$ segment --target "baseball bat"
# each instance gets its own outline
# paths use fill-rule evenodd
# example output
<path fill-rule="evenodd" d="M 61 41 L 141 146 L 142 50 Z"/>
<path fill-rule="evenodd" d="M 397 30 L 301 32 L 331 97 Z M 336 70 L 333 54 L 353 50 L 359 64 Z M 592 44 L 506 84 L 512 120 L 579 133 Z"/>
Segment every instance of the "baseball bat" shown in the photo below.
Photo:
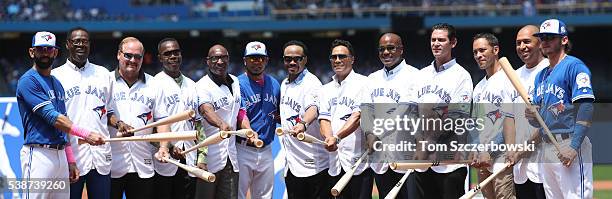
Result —
<path fill-rule="evenodd" d="M 385 197 L 384 199 L 395 199 L 397 195 L 400 191 L 403 186 L 404 182 L 405 182 L 409 175 L 413 170 L 408 170 L 398 182 L 388 193 Z"/>
<path fill-rule="evenodd" d="M 8 121 L 8 118 L 12 107 L 12 103 L 8 102 L 6 108 L 5 113 L 3 119 L 4 121 L 0 130 L 4 130 L 5 126 Z"/>
<path fill-rule="evenodd" d="M 128 130 L 129 133 L 132 133 L 137 132 L 142 130 L 159 126 L 169 124 L 189 119 L 195 117 L 195 111 L 191 110 L 188 110 L 162 119 L 147 125 L 137 128 Z"/>
<path fill-rule="evenodd" d="M 536 119 L 540 125 L 544 130 L 548 137 L 554 145 L 557 150 L 560 151 L 560 146 L 552 134 L 539 113 L 532 105 L 528 97 L 528 93 L 521 83 L 520 79 L 509 62 L 505 56 L 499 59 L 501 67 L 504 71 L 508 78 L 523 100 L 526 104 L 528 108 L 534 110 Z"/>
<path fill-rule="evenodd" d="M 239 129 L 241 130 L 233 131 L 222 131 L 220 132 L 224 132 L 230 135 L 234 135 L 246 138 L 250 138 L 254 137 L 256 133 L 251 129 Z"/>
<path fill-rule="evenodd" d="M 389 164 L 389 167 L 394 170 L 399 170 L 420 169 L 425 169 L 434 166 L 444 165 L 461 164 L 468 164 L 472 162 L 471 160 L 465 160 L 461 161 L 456 161 L 442 162 L 438 161 L 430 162 L 418 162 L 400 163 L 394 162 Z"/>
<path fill-rule="evenodd" d="M 211 135 L 213 136 L 208 137 L 201 142 L 181 152 L 182 155 L 184 155 L 190 152 L 202 147 L 211 145 L 216 144 L 220 142 L 224 139 L 228 138 L 230 135 L 225 131 L 219 131 L 221 132 Z"/>
<path fill-rule="evenodd" d="M 484 180 L 477 185 L 477 186 L 470 190 L 465 194 L 461 197 L 458 199 L 470 199 L 474 197 L 478 192 L 481 188 L 485 186 L 491 181 L 498 175 L 501 173 L 511 165 L 510 163 L 506 163 L 505 167 L 504 167 L 501 169 L 492 174 Z"/>
<path fill-rule="evenodd" d="M 345 187 L 348 183 L 352 177 L 354 173 L 360 164 L 367 155 L 369 152 L 369 148 L 368 150 L 361 155 L 361 156 L 351 168 L 350 170 L 343 175 L 333 187 L 331 190 L 331 194 L 335 197 L 339 196 L 341 192 Z"/>
<path fill-rule="evenodd" d="M 188 140 L 192 140 L 196 139 L 196 131 L 178 131 L 180 132 L 175 132 L 157 133 L 153 134 L 139 135 L 127 137 L 122 137 L 105 139 L 104 141 L 107 142 L 130 141 L 143 141 L 156 142 L 165 141 Z"/>
<path fill-rule="evenodd" d="M 297 133 L 297 139 L 301 141 L 313 144 L 327 145 L 326 144 L 324 141 L 320 140 L 313 136 L 308 134 L 303 133 L 299 133 L 298 135 Z"/>
<path fill-rule="evenodd" d="M 162 157 L 162 159 L 179 167 L 201 179 L 207 182 L 215 182 L 216 178 L 214 174 L 199 168 L 186 165 L 169 158 L 165 157 Z"/>
<path fill-rule="evenodd" d="M 281 127 L 277 127 L 275 130 L 275 134 L 276 132 L 277 136 L 281 136 L 287 134 L 292 134 L 292 131 L 290 130 L 286 130 Z"/>

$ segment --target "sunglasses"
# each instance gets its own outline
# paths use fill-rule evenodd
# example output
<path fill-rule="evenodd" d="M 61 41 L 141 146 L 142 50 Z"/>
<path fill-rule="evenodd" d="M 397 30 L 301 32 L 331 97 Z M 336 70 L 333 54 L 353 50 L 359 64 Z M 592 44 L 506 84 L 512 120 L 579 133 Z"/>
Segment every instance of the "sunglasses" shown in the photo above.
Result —
<path fill-rule="evenodd" d="M 225 62 L 227 62 L 229 60 L 229 56 L 227 55 L 222 55 L 220 56 L 215 56 L 207 57 L 208 60 L 212 62 L 219 62 L 217 61 L 221 60 Z"/>
<path fill-rule="evenodd" d="M 389 45 L 390 46 L 382 46 L 378 47 L 378 52 L 380 53 L 384 53 L 385 50 L 389 52 L 393 53 L 397 51 L 397 49 L 401 48 L 401 47 Z"/>
<path fill-rule="evenodd" d="M 137 60 L 139 60 L 143 58 L 143 55 L 140 54 L 126 53 L 122 51 L 120 51 L 123 55 L 126 60 L 131 60 L 133 58 Z"/>
<path fill-rule="evenodd" d="M 180 49 L 175 49 L 177 50 L 167 51 L 162 53 L 163 56 L 172 56 L 172 55 L 176 56 L 180 56 L 182 52 Z"/>
<path fill-rule="evenodd" d="M 38 46 L 33 48 L 35 49 L 35 51 L 40 53 L 49 52 L 49 53 L 53 51 L 56 48 L 52 47 L 48 47 Z"/>
<path fill-rule="evenodd" d="M 289 63 L 293 61 L 297 63 L 297 62 L 301 62 L 304 58 L 304 56 L 283 56 L 283 58 L 284 62 Z"/>
<path fill-rule="evenodd" d="M 332 62 L 333 61 L 337 59 L 343 60 L 349 57 L 349 55 L 343 54 L 334 54 L 336 55 L 330 55 L 329 58 Z"/>

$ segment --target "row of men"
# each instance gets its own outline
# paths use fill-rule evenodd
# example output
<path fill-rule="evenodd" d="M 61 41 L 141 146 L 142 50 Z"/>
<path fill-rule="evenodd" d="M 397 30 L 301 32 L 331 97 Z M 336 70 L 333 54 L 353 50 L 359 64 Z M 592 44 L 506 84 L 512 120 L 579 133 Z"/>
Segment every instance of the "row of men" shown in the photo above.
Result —
<path fill-rule="evenodd" d="M 359 103 L 398 103 L 402 102 L 435 103 L 493 103 L 491 95 L 500 96 L 506 102 L 512 94 L 498 62 L 499 42 L 492 34 L 478 34 L 473 39 L 474 59 L 487 75 L 473 90 L 470 75 L 453 59 L 452 50 L 457 43 L 455 28 L 447 24 L 438 24 L 431 29 L 431 49 L 435 59 L 431 65 L 419 70 L 407 64 L 403 58 L 403 44 L 398 34 L 386 33 L 379 40 L 379 58 L 385 67 L 367 77 L 353 72 L 354 53 L 350 42 L 341 40 L 333 41 L 329 60 L 335 75 L 330 83 L 323 85 L 320 80 L 306 69 L 308 49 L 303 42 L 291 41 L 283 46 L 283 60 L 289 76 L 280 84 L 263 72 L 269 59 L 264 43 L 256 42 L 247 43 L 244 59 L 246 73 L 237 78 L 227 73 L 229 54 L 221 44 L 211 47 L 206 58 L 210 73 L 196 83 L 180 73 L 181 51 L 177 40 L 165 39 L 158 44 L 158 55 L 164 70 L 152 78 L 140 70 L 144 48 L 136 38 L 130 37 L 121 40 L 117 55 L 119 65 L 116 71 L 111 72 L 88 61 L 90 35 L 85 29 L 77 28 L 69 32 L 66 45 L 69 53 L 67 63 L 52 71 L 50 66 L 57 53 L 54 34 L 46 32 L 36 33 L 30 53 L 35 66 L 20 79 L 17 95 L 25 130 L 26 142 L 22 150 L 23 177 L 41 178 L 64 177 L 70 173 L 72 198 L 80 198 L 85 182 L 90 197 L 120 198 L 124 191 L 128 198 L 172 197 L 177 198 L 244 198 L 249 187 L 252 198 L 272 198 L 274 170 L 270 145 L 277 122 L 294 133 L 304 132 L 326 141 L 326 147 L 301 142 L 291 136 L 284 136 L 280 139 L 286 156 L 285 181 L 289 198 L 330 198 L 329 191 L 343 173 L 347 172 L 366 148 L 361 145 L 366 136 L 359 127 Z M 543 23 L 541 27 L 525 26 L 517 35 L 517 53 L 526 65 L 518 70 L 524 82 L 533 92 L 540 81 L 536 77 L 540 71 L 561 65 L 564 70 L 574 70 L 574 64 L 580 67 L 575 76 L 561 79 L 576 80 L 574 85 L 562 85 L 557 82 L 546 82 L 574 92 L 560 95 L 566 103 L 594 99 L 589 81 L 590 73 L 581 61 L 565 54 L 568 37 L 562 22 L 554 20 Z M 581 125 L 585 127 L 577 147 L 574 141 L 578 136 L 559 135 L 559 139 L 569 142 L 559 156 L 563 163 L 584 172 L 561 171 L 563 178 L 576 178 L 572 183 L 587 183 L 582 187 L 535 175 L 537 166 L 516 166 L 515 177 L 516 191 L 510 177 L 495 183 L 492 192 L 484 191 L 490 197 L 528 197 L 553 197 L 568 193 L 560 190 L 573 190 L 569 194 L 592 194 L 590 169 L 588 163 L 571 164 L 578 151 L 591 149 L 581 143 L 589 123 L 576 122 L 576 126 Z M 103 138 L 131 135 L 126 131 L 187 109 L 195 109 L 201 116 L 196 119 L 157 128 L 157 132 L 199 129 L 201 137 L 210 136 L 221 130 L 253 128 L 264 143 L 264 148 L 255 148 L 252 140 L 234 136 L 199 152 L 181 156 L 179 152 L 193 145 L 194 141 L 159 143 L 158 149 L 147 143 L 132 142 L 103 144 Z M 413 173 L 398 197 L 439 198 L 457 198 L 465 193 L 466 166 L 439 166 Z M 389 170 L 386 164 L 361 164 L 341 196 L 348 198 L 370 198 L 374 180 L 381 196 L 385 196 L 402 176 L 402 171 Z M 169 156 L 213 172 L 219 180 L 213 183 L 198 180 L 160 158 Z M 547 85 L 532 99 L 542 105 L 549 105 L 557 93 L 548 92 Z M 545 110 L 541 111 L 549 126 L 557 121 Z M 78 145 L 76 136 L 85 139 L 91 145 Z M 369 101 L 360 97 L 364 92 L 372 94 Z M 71 140 L 66 148 L 66 134 L 61 132 L 69 132 Z M 509 161 L 518 163 L 518 155 L 511 155 Z M 435 86 L 447 94 L 438 96 Z M 532 135 L 517 135 L 517 141 Z M 571 117 L 568 110 L 560 115 Z M 150 129 L 135 134 L 149 134 Z M 587 156 L 587 152 L 581 152 L 578 157 Z M 533 132 L 522 128 L 520 133 Z M 489 161 L 478 161 L 477 166 Z M 536 184 L 527 183 L 527 177 Z M 515 120 L 509 116 L 502 120 Z M 528 110 L 526 116 L 533 117 Z M 566 134 L 570 131 L 556 131 Z"/>

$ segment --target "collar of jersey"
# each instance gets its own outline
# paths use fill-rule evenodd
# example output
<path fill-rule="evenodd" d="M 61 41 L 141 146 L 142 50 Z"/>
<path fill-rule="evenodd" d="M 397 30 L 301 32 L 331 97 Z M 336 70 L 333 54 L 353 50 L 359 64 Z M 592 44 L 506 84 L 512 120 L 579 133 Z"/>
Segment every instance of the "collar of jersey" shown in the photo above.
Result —
<path fill-rule="evenodd" d="M 336 83 L 336 85 L 340 85 L 346 82 L 351 80 L 355 75 L 356 77 L 354 70 L 352 69 L 351 71 L 344 80 L 340 83 L 337 82 L 336 74 L 332 76 L 332 81 Z"/>
<path fill-rule="evenodd" d="M 293 82 L 291 82 L 287 81 L 286 84 L 292 84 L 290 83 L 300 84 L 303 80 L 305 76 L 309 71 L 306 69 L 304 69 Z"/>
<path fill-rule="evenodd" d="M 139 74 L 138 79 L 142 81 L 142 82 L 146 84 L 146 80 L 144 71 L 141 69 L 139 72 Z M 122 78 L 119 73 L 119 69 L 117 66 L 117 69 L 115 71 L 115 79 L 117 79 Z"/>
<path fill-rule="evenodd" d="M 225 85 L 223 81 L 222 81 L 221 77 L 220 77 L 209 71 L 209 73 L 208 73 L 211 80 L 218 86 Z M 234 81 L 229 74 L 226 74 L 227 82 L 228 85 L 226 85 L 229 89 L 230 88 Z"/>
<path fill-rule="evenodd" d="M 442 70 L 437 72 L 441 72 L 444 71 L 448 69 L 452 66 L 456 64 L 456 59 L 454 58 L 452 59 L 446 63 L 442 64 Z M 433 60 L 431 64 L 434 68 L 434 71 L 438 71 L 437 70 L 435 63 L 435 58 L 434 61 Z"/>
<path fill-rule="evenodd" d="M 405 59 L 403 59 L 394 69 L 390 70 L 383 66 L 383 71 L 385 72 L 385 76 L 387 77 L 391 77 L 394 76 L 399 73 L 399 71 L 403 69 L 407 64 L 405 63 Z"/>
<path fill-rule="evenodd" d="M 66 62 L 66 64 L 72 68 L 73 70 L 78 71 L 82 71 L 86 69 L 90 63 L 87 58 L 87 60 L 82 68 L 78 68 L 75 64 L 71 62 L 67 59 Z"/>

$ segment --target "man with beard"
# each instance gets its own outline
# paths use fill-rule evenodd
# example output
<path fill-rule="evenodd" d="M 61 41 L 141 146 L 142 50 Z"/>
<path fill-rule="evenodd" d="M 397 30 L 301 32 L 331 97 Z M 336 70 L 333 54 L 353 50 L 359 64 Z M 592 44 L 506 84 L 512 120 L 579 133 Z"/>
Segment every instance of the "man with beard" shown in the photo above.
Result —
<path fill-rule="evenodd" d="M 164 98 L 161 103 L 168 115 L 172 115 L 189 110 L 197 110 L 197 98 L 194 81 L 182 74 L 180 69 L 182 62 L 182 54 L 181 49 L 177 40 L 173 38 L 164 38 L 158 44 L 158 56 L 159 60 L 162 65 L 162 71 L 153 77 L 158 89 L 164 90 Z M 155 172 L 156 170 L 155 182 L 156 198 L 171 199 L 169 198 L 185 199 L 194 198 L 196 177 L 182 169 L 178 169 L 176 165 L 168 163 L 162 163 L 159 161 L 155 161 Z M 171 156 L 184 164 L 191 166 L 196 166 L 196 160 L 197 152 L 195 151 L 182 155 L 182 151 L 195 145 L 193 139 L 170 142 L 170 148 Z M 188 131 L 195 130 L 195 120 L 186 120 L 170 124 L 171 132 Z"/>
<path fill-rule="evenodd" d="M 145 73 L 141 69 L 143 58 L 145 51 L 143 45 L 137 38 L 127 37 L 120 42 L 116 57 L 119 63 L 116 71 L 111 72 L 115 81 L 115 87 L 112 92 L 117 108 L 115 112 L 121 119 L 137 128 L 141 127 L 167 116 L 166 110 L 162 101 L 165 97 L 162 89 L 158 89 L 151 76 Z M 154 173 L 153 157 L 161 161 L 161 157 L 169 157 L 168 142 L 160 142 L 158 152 L 154 154 L 155 148 L 149 142 L 111 142 L 112 149 L 111 184 L 111 198 L 116 199 L 122 198 L 123 194 L 128 198 L 154 198 L 154 183 L 153 179 Z M 170 131 L 169 124 L 156 127 L 156 132 L 161 133 Z M 144 135 L 153 133 L 153 129 L 146 129 L 133 134 L 138 135 Z M 111 137 L 129 135 L 114 132 L 111 128 Z"/>
<path fill-rule="evenodd" d="M 69 170 L 73 171 L 73 176 L 76 162 L 70 145 L 64 132 L 80 137 L 90 144 L 95 145 L 105 144 L 101 133 L 88 130 L 73 123 L 66 115 L 64 90 L 61 84 L 51 73 L 51 66 L 58 52 L 55 35 L 49 32 L 37 32 L 34 36 L 29 53 L 34 62 L 34 66 L 19 79 L 16 94 L 18 104 L 24 130 L 24 137 L 25 141 L 20 153 L 21 166 L 23 179 L 28 179 L 28 184 L 41 183 L 35 181 L 46 180 L 60 181 L 69 178 Z M 23 192 L 23 198 L 69 198 L 69 190 L 48 190 L 42 191 L 32 186 L 28 186 Z M 74 166 L 69 169 L 68 163 Z"/>
<path fill-rule="evenodd" d="M 68 116 L 77 124 L 102 133 L 106 140 L 110 137 L 107 125 L 125 132 L 131 127 L 118 119 L 114 113 L 115 105 L 112 97 L 113 81 L 106 68 L 89 62 L 90 42 L 88 31 L 81 27 L 76 27 L 67 32 L 66 47 L 69 53 L 65 64 L 51 71 L 51 74 L 59 80 L 66 91 L 65 100 Z M 78 145 L 78 138 L 70 135 L 70 141 L 77 159 L 77 166 L 80 177 L 76 174 L 78 181 L 71 183 L 71 199 L 81 199 L 83 186 L 87 183 L 88 197 L 94 199 L 106 199 L 110 197 L 110 185 L 111 151 L 110 144 L 95 147 L 86 144 Z"/>
<path fill-rule="evenodd" d="M 250 189 L 251 198 L 271 198 L 274 182 L 274 162 L 270 145 L 274 138 L 276 125 L 280 121 L 278 107 L 278 103 L 280 99 L 280 86 L 276 79 L 271 76 L 263 73 L 269 59 L 265 44 L 254 40 L 246 45 L 244 57 L 244 61 L 246 72 L 238 77 L 242 99 L 246 109 L 247 116 L 250 121 L 254 131 L 258 133 L 258 138 L 262 140 L 265 144 L 260 148 L 256 148 L 251 141 L 241 137 L 236 137 L 236 146 L 238 153 L 238 161 L 240 173 L 239 182 L 239 199 L 246 198 L 247 191 Z"/>

